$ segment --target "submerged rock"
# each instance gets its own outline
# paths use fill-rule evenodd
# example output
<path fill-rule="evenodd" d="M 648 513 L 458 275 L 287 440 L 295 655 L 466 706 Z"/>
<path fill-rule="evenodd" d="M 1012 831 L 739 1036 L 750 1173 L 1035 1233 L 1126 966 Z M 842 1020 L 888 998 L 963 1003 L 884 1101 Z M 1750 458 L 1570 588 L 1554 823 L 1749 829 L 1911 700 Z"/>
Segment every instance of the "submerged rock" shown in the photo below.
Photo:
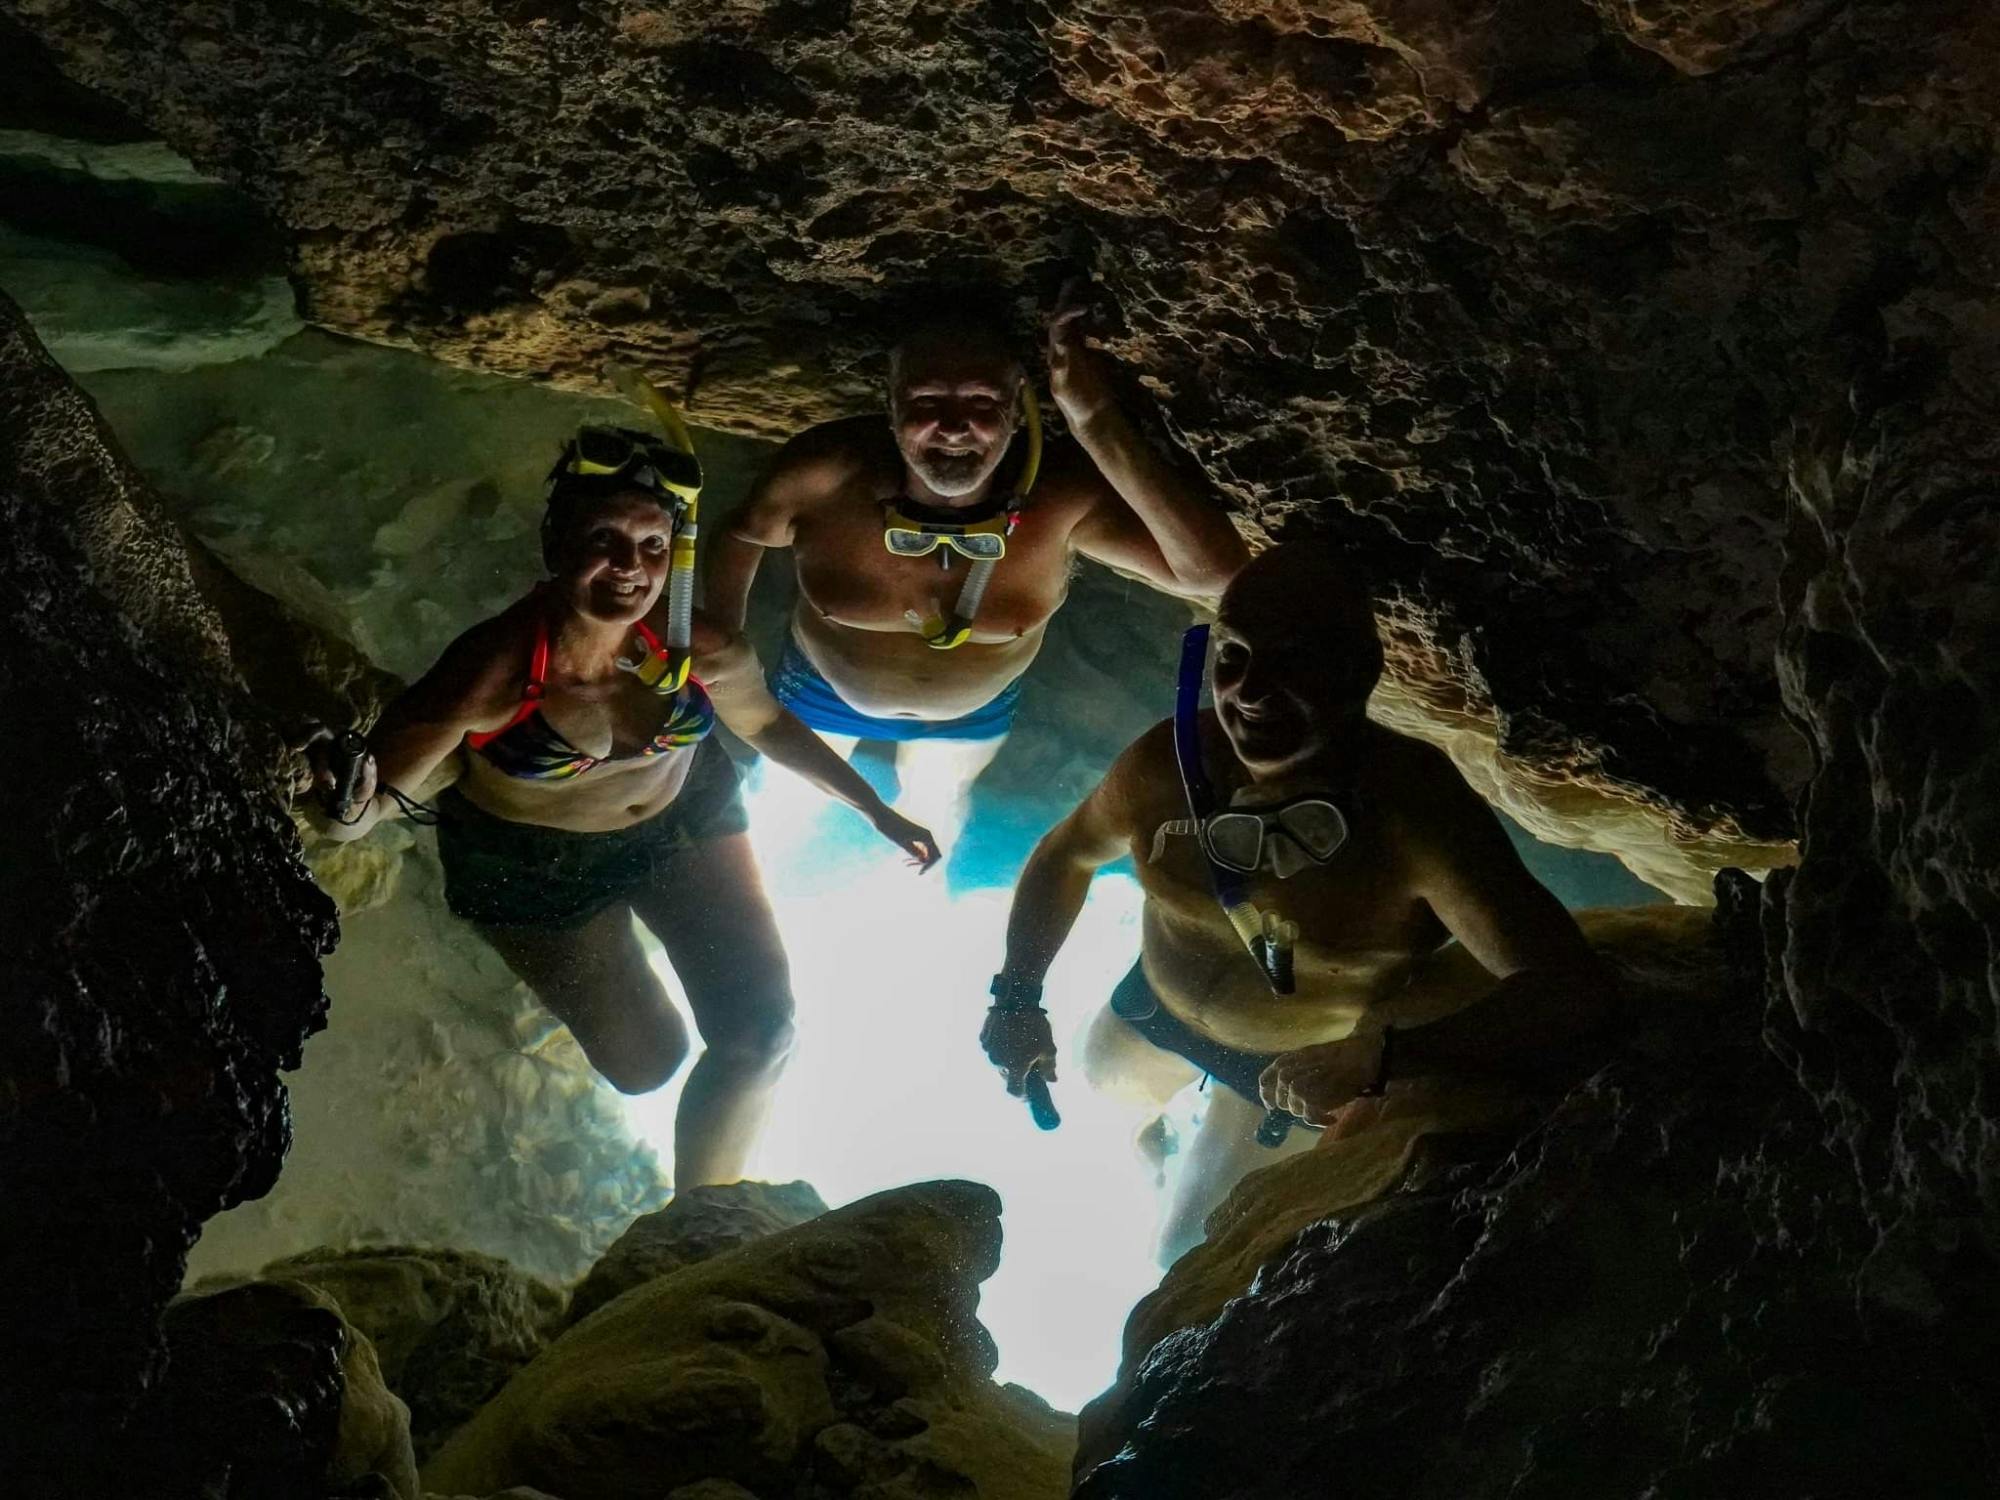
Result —
<path fill-rule="evenodd" d="M 260 1272 L 262 1281 L 303 1284 L 324 1293 L 372 1342 L 383 1380 L 408 1403 L 410 1437 L 421 1462 L 546 1344 L 561 1320 L 564 1302 L 561 1292 L 494 1257 L 461 1250 L 386 1247 L 346 1251 L 313 1251 L 273 1263 Z"/>
<path fill-rule="evenodd" d="M 1079 1464 L 1085 1469 L 1111 1456 L 1146 1412 L 1146 1397 L 1132 1394 L 1150 1355 L 1169 1341 L 1195 1337 L 1237 1297 L 1259 1294 L 1267 1277 L 1293 1253 L 1295 1242 L 1321 1224 L 1360 1216 L 1393 1192 L 1406 1195 L 1438 1186 L 1462 1163 L 1503 1156 L 1538 1117 L 1537 1100 L 1507 1084 L 1417 1083 L 1393 1089 L 1382 1101 L 1357 1101 L 1313 1149 L 1249 1174 L 1207 1220 L 1205 1239 L 1172 1265 L 1159 1287 L 1140 1300 L 1126 1324 L 1120 1379 L 1083 1412 Z M 1701 1025 L 1701 1014 L 1716 1007 L 1732 981 L 1710 936 L 1710 913 L 1688 907 L 1590 910 L 1576 914 L 1593 945 L 1620 973 L 1644 1029 L 1635 1048 L 1644 1054 L 1655 1029 Z M 1490 982 L 1461 948 L 1440 953 L 1426 974 L 1438 993 L 1476 993 Z"/>
<path fill-rule="evenodd" d="M 306 1286 L 252 1283 L 180 1297 L 164 1316 L 169 1358 L 164 1395 L 136 1432 L 134 1448 L 146 1455 L 144 1480 L 134 1493 L 178 1497 L 200 1494 L 222 1500 L 318 1500 L 327 1494 L 385 1494 L 389 1500 L 420 1500 L 406 1406 L 385 1386 L 372 1344 L 326 1295 Z"/>
<path fill-rule="evenodd" d="M 746 1181 L 728 1185 L 695 1187 L 680 1193 L 664 1208 L 636 1219 L 591 1270 L 571 1296 L 569 1321 L 577 1322 L 632 1287 L 814 1218 L 828 1211 L 824 1202 L 808 1182 L 772 1183 Z"/>
<path fill-rule="evenodd" d="M 998 1198 L 975 1183 L 943 1182 L 892 1190 L 694 1264 L 632 1290 L 564 1334 L 456 1435 L 424 1470 L 431 1489 L 479 1493 L 512 1483 L 545 1488 L 570 1500 L 650 1500 L 687 1491 L 685 1498 L 799 1493 L 807 1483 L 828 1496 L 983 1496 L 990 1500 L 1051 1500 L 1066 1493 L 1071 1422 L 1020 1388 L 993 1384 L 994 1350 L 975 1313 L 979 1285 L 998 1265 Z"/>
<path fill-rule="evenodd" d="M 1249 1179 L 1215 1223 L 1215 1242 L 1185 1259 L 1134 1322 L 1149 1322 L 1120 1398 L 1092 1412 L 1079 1500 L 1283 1500 L 1340 1489 L 1426 1500 L 1621 1495 L 1971 1496 L 1991 1493 L 1994 1462 L 1974 1411 L 1991 1408 L 1992 1377 L 1963 1363 L 1939 1363 L 1936 1319 L 1856 1305 L 1865 1238 L 1855 1236 L 1854 1185 L 1806 1099 L 1760 1042 L 1756 974 L 1721 970 L 1681 1024 L 1661 1026 L 1567 1099 L 1509 1155 L 1407 1172 L 1394 1193 L 1299 1226 L 1279 1222 L 1325 1174 L 1322 1158 L 1363 1142 L 1333 1143 Z M 1748 903 L 1736 902 L 1728 947 L 1740 958 Z M 1261 1213 L 1279 1231 L 1259 1239 L 1253 1221 Z"/>

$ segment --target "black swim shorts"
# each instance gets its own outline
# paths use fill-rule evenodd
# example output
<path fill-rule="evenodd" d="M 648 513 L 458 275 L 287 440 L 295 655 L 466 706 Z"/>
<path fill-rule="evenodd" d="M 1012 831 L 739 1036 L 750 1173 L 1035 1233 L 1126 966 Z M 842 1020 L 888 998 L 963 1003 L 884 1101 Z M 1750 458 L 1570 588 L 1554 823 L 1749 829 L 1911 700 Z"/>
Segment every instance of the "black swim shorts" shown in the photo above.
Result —
<path fill-rule="evenodd" d="M 1115 989 L 1110 1002 L 1113 1012 L 1153 1045 L 1174 1052 L 1257 1107 L 1262 1108 L 1258 1083 L 1261 1075 L 1278 1054 L 1256 1054 L 1235 1050 L 1200 1034 L 1166 1009 L 1150 986 L 1141 963 L 1136 963 Z"/>
<path fill-rule="evenodd" d="M 613 903 L 668 883 L 674 858 L 698 842 L 744 832 L 748 825 L 735 769 L 721 745 L 711 736 L 698 745 L 685 783 L 673 802 L 647 821 L 609 832 L 576 832 L 505 820 L 481 809 L 452 787 L 439 797 L 438 848 L 445 875 L 446 904 L 456 915 L 483 926 L 568 928 L 582 924 Z"/>

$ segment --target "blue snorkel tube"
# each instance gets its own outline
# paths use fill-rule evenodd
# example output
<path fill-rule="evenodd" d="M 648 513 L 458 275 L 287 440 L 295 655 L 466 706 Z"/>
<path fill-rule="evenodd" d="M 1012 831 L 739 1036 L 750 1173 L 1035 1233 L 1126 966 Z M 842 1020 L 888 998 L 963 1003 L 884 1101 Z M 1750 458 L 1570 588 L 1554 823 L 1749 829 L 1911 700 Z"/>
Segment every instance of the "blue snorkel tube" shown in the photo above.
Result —
<path fill-rule="evenodd" d="M 1184 633 L 1174 721 L 1174 746 L 1184 791 L 1213 889 L 1226 916 L 1276 994 L 1291 995 L 1295 987 L 1292 945 L 1295 929 L 1284 919 L 1262 915 L 1248 898 L 1247 884 L 1239 873 L 1219 864 L 1209 853 L 1205 830 L 1206 820 L 1214 809 L 1215 795 L 1203 769 L 1198 719 L 1210 634 L 1209 625 L 1197 624 Z M 1304 1123 L 1285 1110 L 1270 1109 L 1255 1134 L 1259 1144 L 1272 1148 L 1282 1144 L 1294 1125 Z"/>

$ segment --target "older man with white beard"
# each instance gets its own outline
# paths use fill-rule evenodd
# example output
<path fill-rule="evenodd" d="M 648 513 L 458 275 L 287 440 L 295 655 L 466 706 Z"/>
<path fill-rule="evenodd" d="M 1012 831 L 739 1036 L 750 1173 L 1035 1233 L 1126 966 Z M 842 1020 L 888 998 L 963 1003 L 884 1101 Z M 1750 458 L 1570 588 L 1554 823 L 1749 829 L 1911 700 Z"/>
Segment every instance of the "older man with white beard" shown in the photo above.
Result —
<path fill-rule="evenodd" d="M 1066 593 L 1074 554 L 1090 557 L 1180 597 L 1217 597 L 1248 557 L 1234 527 L 1142 439 L 1117 405 L 1106 362 L 1085 346 L 1079 306 L 1065 305 L 1050 319 L 1047 337 L 1050 390 L 1070 435 L 1041 453 L 1032 387 L 998 327 L 962 315 L 935 319 L 913 329 L 891 353 L 888 420 L 857 418 L 820 425 L 788 442 L 712 553 L 705 606 L 716 618 L 740 628 L 764 548 L 792 547 L 799 589 L 789 642 L 771 680 L 776 697 L 825 739 L 894 741 L 904 804 L 924 808 L 936 828 L 962 828 L 970 785 L 995 757 L 1010 727 L 1021 679 Z"/>

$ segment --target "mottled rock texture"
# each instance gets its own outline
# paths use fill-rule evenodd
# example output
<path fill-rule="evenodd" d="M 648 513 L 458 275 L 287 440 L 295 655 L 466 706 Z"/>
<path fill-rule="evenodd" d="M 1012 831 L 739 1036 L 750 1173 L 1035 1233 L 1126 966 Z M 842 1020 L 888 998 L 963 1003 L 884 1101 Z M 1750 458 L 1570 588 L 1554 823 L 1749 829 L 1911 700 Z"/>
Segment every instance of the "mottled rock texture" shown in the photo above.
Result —
<path fill-rule="evenodd" d="M 997 1267 L 1000 1243 L 997 1196 L 977 1184 L 944 1181 L 886 1192 L 685 1267 L 628 1292 L 572 1328 L 510 1382 L 424 1469 L 433 1490 L 480 1493 L 509 1484 L 528 1484 L 574 1500 L 656 1500 L 659 1496 L 809 1495 L 905 1500 L 979 1495 L 991 1500 L 1048 1500 L 1066 1493 L 1072 1425 L 1027 1392 L 991 1381 L 996 1352 L 975 1313 L 979 1285 Z"/>
<path fill-rule="evenodd" d="M 1160 400 L 1161 421 L 1253 531 L 1330 530 L 1348 542 L 1381 584 L 1403 683 L 1442 714 L 1468 714 L 1534 782 L 1580 785 L 1648 806 L 1701 867 L 1777 862 L 1805 767 L 1771 674 L 1788 433 L 1832 410 L 1912 320 L 1945 345 L 1965 336 L 1936 299 L 1993 284 L 1995 23 L 1985 0 L 1506 0 L 1467 6 L 1400 0 L 828 0 L 584 0 L 268 7 L 130 0 L 3 0 L 56 66 L 259 197 L 289 232 L 308 315 L 326 325 L 537 378 L 587 384 L 608 354 L 646 365 L 710 424 L 770 434 L 871 405 L 883 344 L 926 287 L 983 281 L 1023 314 L 1076 269 L 1093 272 L 1116 311 L 1109 344 Z"/>
<path fill-rule="evenodd" d="M 636 1219 L 593 1267 L 571 1296 L 568 1320 L 577 1322 L 629 1289 L 762 1237 L 799 1225 L 826 1212 L 826 1205 L 809 1183 L 743 1182 L 719 1186 L 699 1186 L 680 1193 L 664 1208 Z"/>
<path fill-rule="evenodd" d="M 1419 1500 L 1640 1495 L 1700 1500 L 1733 1495 L 1970 1497 L 1990 1493 L 2000 1462 L 1989 1417 L 2000 1392 L 1990 1356 L 1991 1276 L 1961 1288 L 1956 1327 L 1875 1253 L 1850 1164 L 1758 1034 L 1755 917 L 1741 901 L 1725 939 L 1750 965 L 1689 1018 L 1578 1089 L 1506 1159 L 1449 1168 L 1418 1160 L 1400 1192 L 1309 1226 L 1268 1257 L 1249 1294 L 1150 1350 L 1102 1462 L 1078 1486 L 1078 1500 L 1291 1500 L 1307 1494 L 1396 1494 Z"/>
<path fill-rule="evenodd" d="M 261 1280 L 309 1286 L 330 1298 L 351 1325 L 367 1335 L 379 1360 L 380 1379 L 409 1405 L 409 1432 L 419 1461 L 426 1458 L 552 1338 L 566 1305 L 561 1292 L 495 1257 L 462 1250 L 384 1247 L 349 1251 L 318 1250 L 287 1258 L 263 1268 Z"/>
<path fill-rule="evenodd" d="M 157 1389 L 166 1364 L 157 1315 L 178 1286 L 187 1249 L 205 1217 L 270 1187 L 290 1132 L 279 1068 L 296 1065 L 302 1040 L 323 1021 L 318 958 L 333 942 L 332 906 L 312 885 L 267 778 L 273 737 L 245 727 L 229 619 L 204 592 L 204 566 L 164 521 L 142 482 L 117 457 L 89 404 L 43 354 L 11 303 L 0 297 L 0 602 L 9 647 L 0 656 L 0 696 L 9 706 L 0 767 L 0 823 L 8 832 L 0 869 L 0 931 L 10 973 L 0 1020 L 0 1199 L 9 1206 L 0 1239 L 0 1321 L 11 1353 L 0 1381 L 5 1467 L 29 1493 L 47 1463 L 85 1494 L 92 1463 L 115 1461 L 111 1441 Z"/>

